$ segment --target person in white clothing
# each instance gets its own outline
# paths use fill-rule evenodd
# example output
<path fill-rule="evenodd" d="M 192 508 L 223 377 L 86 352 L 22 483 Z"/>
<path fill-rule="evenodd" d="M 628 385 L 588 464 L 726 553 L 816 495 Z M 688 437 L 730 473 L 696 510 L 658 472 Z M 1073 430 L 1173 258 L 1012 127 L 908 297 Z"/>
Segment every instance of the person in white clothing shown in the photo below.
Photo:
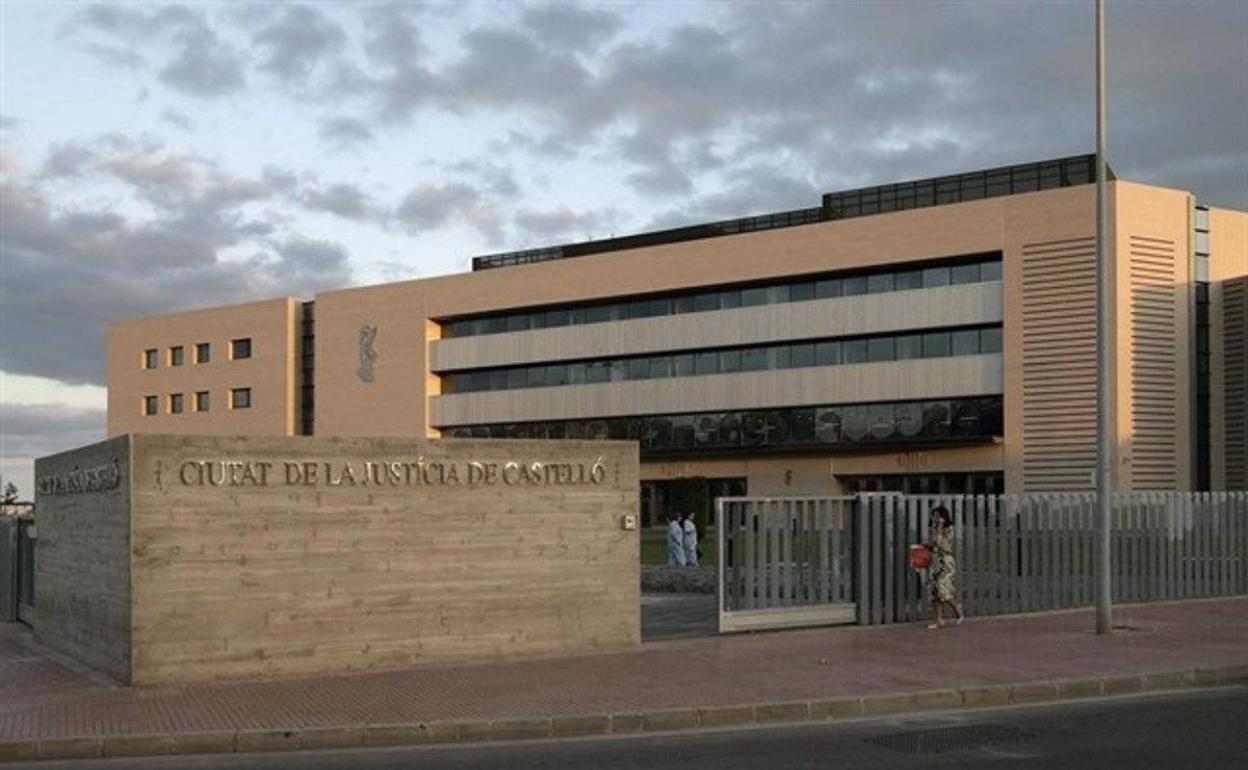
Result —
<path fill-rule="evenodd" d="M 675 515 L 668 513 L 668 566 L 685 566 L 685 554 L 683 546 L 683 530 L 680 522 Z"/>
<path fill-rule="evenodd" d="M 694 523 L 692 515 L 685 512 L 682 516 L 682 542 L 684 554 L 684 560 L 685 566 L 698 566 L 698 536 L 696 524 Z"/>

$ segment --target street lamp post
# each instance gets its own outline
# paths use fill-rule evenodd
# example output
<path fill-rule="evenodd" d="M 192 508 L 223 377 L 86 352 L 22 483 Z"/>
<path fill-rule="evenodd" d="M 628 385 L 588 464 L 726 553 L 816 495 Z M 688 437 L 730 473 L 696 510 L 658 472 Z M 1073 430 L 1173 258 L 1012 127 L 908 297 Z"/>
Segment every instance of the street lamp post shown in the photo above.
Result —
<path fill-rule="evenodd" d="M 1108 214 L 1106 140 L 1106 73 L 1104 0 L 1096 0 L 1096 211 L 1095 221 L 1097 295 L 1096 300 L 1097 364 L 1097 447 L 1095 484 L 1097 493 L 1098 520 L 1096 562 L 1097 597 L 1096 601 L 1095 628 L 1097 634 L 1107 634 L 1111 627 L 1111 520 L 1113 497 L 1111 470 L 1113 445 L 1110 433 L 1109 407 L 1112 387 L 1112 359 L 1109 340 L 1110 266 L 1111 250 L 1107 235 Z"/>

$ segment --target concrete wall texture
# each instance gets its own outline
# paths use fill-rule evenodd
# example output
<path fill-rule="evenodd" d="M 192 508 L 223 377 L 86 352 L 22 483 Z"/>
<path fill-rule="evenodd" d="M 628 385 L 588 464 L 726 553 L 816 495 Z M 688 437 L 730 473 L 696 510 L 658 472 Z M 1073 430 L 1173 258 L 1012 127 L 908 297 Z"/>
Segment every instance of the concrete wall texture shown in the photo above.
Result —
<path fill-rule="evenodd" d="M 32 624 L 39 638 L 50 646 L 124 682 L 131 672 L 131 553 L 130 436 L 125 436 L 36 460 L 35 469 L 37 523 L 34 617 Z"/>
<path fill-rule="evenodd" d="M 638 532 L 621 528 L 622 516 L 635 514 L 638 491 L 637 445 L 625 442 L 430 441 L 401 439 L 166 436 L 132 436 L 133 473 L 115 496 L 118 503 L 129 493 L 128 510 L 94 493 L 40 497 L 40 536 L 53 544 L 37 554 L 41 572 L 51 577 L 40 588 L 37 633 L 65 651 L 134 684 L 328 672 L 438 661 L 625 648 L 640 642 Z M 105 585 L 91 579 L 105 562 L 128 576 L 127 623 L 83 615 Z M 120 510 L 128 512 L 128 549 L 118 553 L 115 536 L 102 541 L 77 534 L 116 526 Z M 104 625 L 111 646 L 107 661 L 79 644 L 93 620 Z M 130 650 L 128 671 L 123 671 L 115 640 Z M 81 464 L 78 452 L 49 459 Z"/>

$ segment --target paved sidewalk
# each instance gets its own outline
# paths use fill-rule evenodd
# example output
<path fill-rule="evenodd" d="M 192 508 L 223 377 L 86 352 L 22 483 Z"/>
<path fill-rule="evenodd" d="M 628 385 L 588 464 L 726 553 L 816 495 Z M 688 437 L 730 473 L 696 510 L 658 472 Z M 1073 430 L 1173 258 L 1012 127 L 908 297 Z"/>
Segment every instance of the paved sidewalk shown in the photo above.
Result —
<path fill-rule="evenodd" d="M 40 650 L 20 626 L 0 624 L 0 760 L 46 756 L 266 749 L 287 747 L 417 742 L 409 736 L 453 740 L 674 728 L 850 716 L 872 713 L 1093 695 L 1248 679 L 1248 598 L 1116 607 L 1115 624 L 1131 628 L 1100 639 L 1093 634 L 1090 610 L 973 620 L 938 632 L 916 625 L 838 628 L 652 642 L 633 652 L 467 665 L 428 667 L 324 677 L 143 688 L 115 687 Z M 166 741 L 154 749 L 137 738 L 202 733 L 198 748 Z M 390 734 L 365 728 L 392 725 Z M 1222 672 L 1202 679 L 1198 670 Z"/>

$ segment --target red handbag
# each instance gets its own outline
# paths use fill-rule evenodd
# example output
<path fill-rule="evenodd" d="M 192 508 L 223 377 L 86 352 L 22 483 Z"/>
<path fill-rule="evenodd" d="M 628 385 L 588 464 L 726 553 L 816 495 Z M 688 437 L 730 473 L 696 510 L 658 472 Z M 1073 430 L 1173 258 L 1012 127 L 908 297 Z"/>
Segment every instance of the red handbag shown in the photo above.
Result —
<path fill-rule="evenodd" d="M 909 549 L 909 563 L 911 568 L 917 571 L 925 570 L 929 568 L 931 561 L 931 552 L 928 546 L 921 544 L 912 544 Z"/>

